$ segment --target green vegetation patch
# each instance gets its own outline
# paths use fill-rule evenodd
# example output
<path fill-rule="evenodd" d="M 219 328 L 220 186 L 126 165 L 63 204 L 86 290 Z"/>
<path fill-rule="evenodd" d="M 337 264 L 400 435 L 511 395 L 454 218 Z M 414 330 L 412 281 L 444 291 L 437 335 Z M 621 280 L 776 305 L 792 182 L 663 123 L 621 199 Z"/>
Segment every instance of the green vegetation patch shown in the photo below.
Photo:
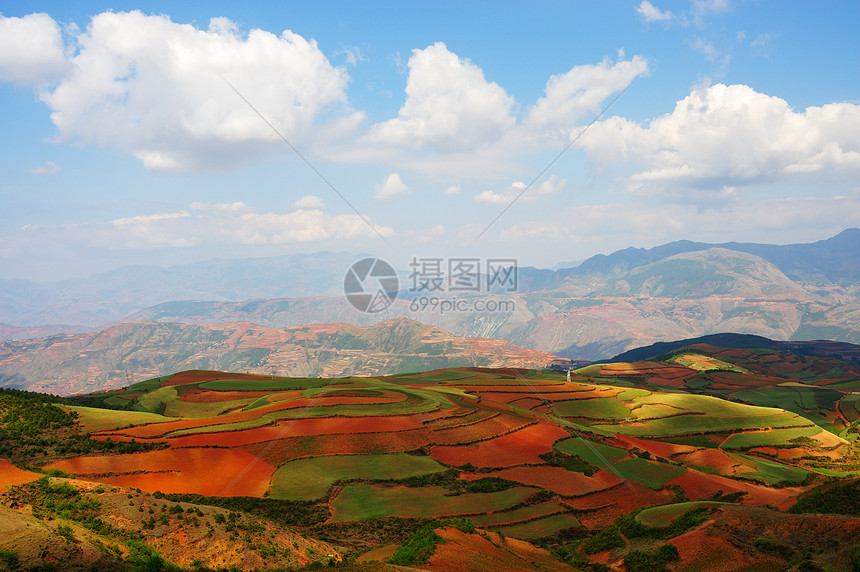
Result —
<path fill-rule="evenodd" d="M 741 461 L 742 463 L 755 469 L 755 472 L 744 473 L 738 476 L 758 480 L 768 484 L 800 483 L 806 480 L 811 473 L 801 468 L 782 464 L 737 453 L 730 453 L 731 456 Z"/>
<path fill-rule="evenodd" d="M 572 514 L 562 513 L 523 523 L 508 526 L 498 527 L 493 527 L 491 530 L 502 533 L 505 536 L 524 539 L 542 538 L 553 534 L 562 529 L 577 527 L 581 526 L 580 522 Z"/>
<path fill-rule="evenodd" d="M 345 486 L 342 491 L 330 504 L 333 511 L 332 520 L 336 522 L 355 521 L 388 516 L 419 517 L 431 517 L 439 515 L 475 514 L 495 511 L 513 506 L 536 492 L 535 488 L 517 487 L 498 492 L 451 495 L 445 488 L 437 486 L 420 488 L 398 487 L 381 488 L 367 483 Z"/>
<path fill-rule="evenodd" d="M 741 373 L 747 371 L 740 367 L 724 361 L 712 356 L 694 352 L 679 352 L 671 356 L 666 362 L 673 363 L 699 371 L 731 371 Z"/>
<path fill-rule="evenodd" d="M 167 386 L 155 390 L 141 395 L 137 400 L 139 405 L 150 412 L 163 414 L 166 408 L 167 404 L 178 399 L 178 393 L 175 387 Z"/>
<path fill-rule="evenodd" d="M 556 414 L 563 417 L 583 417 L 595 419 L 623 419 L 630 416 L 630 411 L 622 402 L 613 397 L 608 397 L 604 398 L 597 398 L 555 402 L 550 406 L 552 411 Z"/>
<path fill-rule="evenodd" d="M 544 503 L 529 505 L 510 510 L 474 516 L 470 517 L 476 526 L 485 527 L 507 525 L 540 517 L 550 516 L 565 511 L 565 506 L 557 502 Z"/>
<path fill-rule="evenodd" d="M 155 413 L 134 411 L 121 411 L 75 406 L 63 406 L 68 410 L 78 414 L 78 419 L 86 432 L 99 432 L 140 425 L 170 421 L 171 419 Z"/>
<path fill-rule="evenodd" d="M 344 382 L 344 380 L 334 380 L 318 378 L 276 378 L 272 379 L 221 379 L 209 381 L 199 384 L 200 388 L 212 390 L 231 391 L 270 391 L 304 389 L 328 386 Z"/>
<path fill-rule="evenodd" d="M 807 427 L 798 427 L 786 429 L 773 429 L 769 431 L 755 431 L 735 434 L 728 438 L 722 446 L 724 449 L 739 449 L 763 446 L 791 446 L 790 440 L 800 437 L 812 437 L 819 434 L 824 430 L 816 426 L 809 426 Z"/>
<path fill-rule="evenodd" d="M 623 449 L 599 443 L 592 442 L 579 437 L 558 441 L 554 446 L 555 449 L 564 453 L 578 457 L 593 465 L 604 468 L 611 464 L 613 464 L 627 456 L 627 451 Z"/>
<path fill-rule="evenodd" d="M 441 528 L 455 527 L 464 533 L 474 533 L 475 529 L 474 525 L 468 519 L 451 519 L 443 521 L 431 521 L 414 533 L 397 548 L 391 558 L 392 563 L 402 566 L 412 566 L 426 563 L 435 552 L 437 546 L 445 541 L 434 532 Z"/>
<path fill-rule="evenodd" d="M 180 400 L 175 400 L 167 403 L 163 414 L 168 417 L 199 418 L 213 417 L 228 411 L 245 407 L 250 403 L 254 401 L 254 398 L 248 398 L 235 400 L 211 402 L 188 402 Z"/>
<path fill-rule="evenodd" d="M 797 501 L 788 511 L 795 514 L 810 513 L 841 514 L 841 515 L 860 516 L 860 481 L 855 480 L 844 484 L 827 485 L 821 489 L 813 490 L 801 497 Z"/>
<path fill-rule="evenodd" d="M 679 503 L 646 508 L 634 516 L 635 520 L 645 526 L 653 528 L 665 528 L 670 526 L 675 522 L 677 518 L 689 512 L 690 510 L 704 506 L 709 507 L 717 507 L 728 503 L 713 501 L 695 501 Z"/>
<path fill-rule="evenodd" d="M 342 480 L 355 479 L 384 480 L 399 479 L 443 472 L 446 468 L 430 457 L 410 455 L 400 453 L 379 455 L 362 455 L 300 459 L 286 463 L 276 470 L 272 476 L 269 494 L 270 498 L 297 500 L 312 500 L 324 497 L 333 483 Z"/>
<path fill-rule="evenodd" d="M 652 436 L 656 437 L 678 435 L 685 435 L 693 433 L 723 432 L 737 430 L 774 427 L 779 428 L 809 426 L 813 424 L 804 418 L 785 413 L 747 417 L 716 417 L 704 414 L 682 415 L 646 421 L 639 425 L 597 425 L 596 428 L 633 436 Z"/>
<path fill-rule="evenodd" d="M 655 490 L 660 488 L 666 483 L 686 473 L 687 469 L 683 467 L 664 463 L 651 462 L 641 458 L 634 458 L 620 461 L 614 464 L 614 469 L 626 479 L 632 480 Z"/>

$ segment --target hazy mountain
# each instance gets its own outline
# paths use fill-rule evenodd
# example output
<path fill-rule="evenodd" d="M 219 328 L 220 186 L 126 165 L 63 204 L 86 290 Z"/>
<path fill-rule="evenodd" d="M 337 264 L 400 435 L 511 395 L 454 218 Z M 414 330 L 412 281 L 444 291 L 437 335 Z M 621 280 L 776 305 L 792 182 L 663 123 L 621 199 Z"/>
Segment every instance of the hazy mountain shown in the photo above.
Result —
<path fill-rule="evenodd" d="M 278 257 L 225 260 L 218 259 L 166 268 L 151 266 L 129 266 L 83 278 L 78 278 L 47 284 L 39 284 L 24 280 L 0 280 L 0 322 L 18 326 L 33 326 L 65 323 L 91 327 L 114 321 L 152 305 L 175 300 L 244 300 L 258 298 L 295 298 L 308 296 L 337 295 L 341 294 L 344 271 L 361 255 L 346 253 L 299 254 Z"/>
<path fill-rule="evenodd" d="M 127 386 L 136 381 L 189 369 L 212 369 L 302 377 L 335 377 L 347 375 L 377 375 L 430 370 L 435 368 L 468 366 L 542 368 L 558 358 L 548 353 L 521 349 L 501 340 L 456 337 L 438 328 L 402 319 L 388 321 L 365 328 L 347 324 L 321 324 L 282 329 L 268 328 L 248 323 L 230 323 L 218 325 L 191 325 L 172 323 L 127 323 L 96 333 L 54 336 L 33 340 L 0 342 L 0 385 L 64 395 Z"/>

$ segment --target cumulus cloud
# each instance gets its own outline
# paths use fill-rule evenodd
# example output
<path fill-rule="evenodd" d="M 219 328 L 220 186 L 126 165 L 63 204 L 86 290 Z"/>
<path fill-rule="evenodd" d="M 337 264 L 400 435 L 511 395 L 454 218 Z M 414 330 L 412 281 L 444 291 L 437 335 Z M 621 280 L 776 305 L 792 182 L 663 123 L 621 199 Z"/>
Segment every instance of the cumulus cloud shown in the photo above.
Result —
<path fill-rule="evenodd" d="M 579 142 L 591 157 L 606 162 L 629 160 L 647 166 L 632 177 L 634 183 L 679 183 L 705 189 L 722 189 L 726 186 L 742 186 L 764 180 L 776 180 L 791 174 L 813 172 L 829 168 L 860 170 L 860 104 L 833 103 L 796 112 L 782 99 L 757 92 L 746 85 L 717 85 L 699 88 L 677 103 L 673 112 L 654 119 L 644 126 L 616 116 L 594 125 L 586 138 Z"/>
<path fill-rule="evenodd" d="M 636 10 L 645 21 L 649 23 L 654 22 L 663 21 L 667 23 L 671 21 L 673 14 L 669 11 L 661 11 L 650 2 L 647 0 L 643 0 L 636 8 Z"/>
<path fill-rule="evenodd" d="M 447 195 L 455 195 L 460 193 L 461 191 L 461 185 L 459 184 L 453 184 L 446 188 L 445 193 Z"/>
<path fill-rule="evenodd" d="M 428 147 L 445 152 L 473 149 L 497 141 L 500 136 L 516 123 L 511 111 L 515 100 L 496 83 L 487 81 L 479 67 L 449 51 L 444 43 L 439 42 L 422 50 L 417 48 L 408 62 L 409 73 L 406 88 L 406 100 L 396 118 L 374 125 L 367 137 L 367 141 L 395 145 L 404 145 L 416 149 Z"/>
<path fill-rule="evenodd" d="M 243 37 L 233 22 L 224 18 L 212 18 L 207 30 L 172 22 L 168 17 L 132 12 L 124 13 L 105 12 L 93 17 L 87 29 L 76 38 L 78 53 L 67 62 L 67 72 L 54 88 L 41 91 L 40 98 L 49 106 L 59 139 L 122 148 L 141 160 L 148 169 L 181 171 L 226 168 L 283 148 L 275 132 L 225 83 L 225 79 L 244 95 L 275 128 L 297 146 L 307 150 L 331 133 L 353 130 L 364 116 L 349 109 L 345 89 L 349 79 L 345 71 L 332 65 L 314 42 L 288 30 L 279 36 L 256 28 Z M 44 15 L 39 44 L 57 40 L 56 24 Z M 29 43 L 6 39 L 20 50 Z"/>
<path fill-rule="evenodd" d="M 519 196 L 519 200 L 533 200 L 540 197 L 560 194 L 565 188 L 568 182 L 564 179 L 558 180 L 556 175 L 551 175 L 548 179 L 541 183 L 533 186 L 523 193 L 527 187 L 526 183 L 519 181 L 514 181 L 503 193 L 497 193 L 490 190 L 485 190 L 474 197 L 475 202 L 486 204 L 499 205 L 508 205 Z"/>
<path fill-rule="evenodd" d="M 62 36 L 59 25 L 47 14 L 39 13 L 25 16 L 20 18 L 0 16 L 0 81 L 7 81 L 19 84 L 40 84 L 56 80 L 66 71 L 67 67 Z"/>
<path fill-rule="evenodd" d="M 613 63 L 606 59 L 596 65 L 584 65 L 576 66 L 564 74 L 553 75 L 547 82 L 545 93 L 528 112 L 524 130 L 534 137 L 545 139 L 548 131 L 552 134 L 565 140 L 570 137 L 570 129 L 588 115 L 594 115 L 599 112 L 604 101 L 612 94 L 626 87 L 637 77 L 648 74 L 648 63 L 643 57 L 636 56 L 629 60 L 621 60 Z"/>
<path fill-rule="evenodd" d="M 30 173 L 34 175 L 54 175 L 59 174 L 62 170 L 60 166 L 55 163 L 51 161 L 46 161 L 43 165 L 30 169 Z"/>
<path fill-rule="evenodd" d="M 387 176 L 384 182 L 380 185 L 376 185 L 375 190 L 374 198 L 379 201 L 391 201 L 401 197 L 408 193 L 408 188 L 398 173 L 394 172 Z"/>
<path fill-rule="evenodd" d="M 318 197 L 314 195 L 305 195 L 293 203 L 293 207 L 301 209 L 319 209 L 324 207 L 324 202 Z"/>

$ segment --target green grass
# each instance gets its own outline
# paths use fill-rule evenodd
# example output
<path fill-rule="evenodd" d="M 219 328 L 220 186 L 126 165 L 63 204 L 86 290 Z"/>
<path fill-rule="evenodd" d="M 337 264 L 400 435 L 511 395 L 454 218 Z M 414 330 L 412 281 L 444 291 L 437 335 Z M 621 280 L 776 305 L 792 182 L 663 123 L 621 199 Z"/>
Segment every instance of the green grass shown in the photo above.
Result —
<path fill-rule="evenodd" d="M 159 409 L 171 402 L 178 398 L 176 387 L 166 386 L 144 394 L 138 398 L 138 404 L 148 411 L 155 413 L 160 413 Z"/>
<path fill-rule="evenodd" d="M 300 500 L 314 500 L 323 497 L 335 481 L 347 479 L 399 479 L 442 472 L 448 469 L 430 457 L 401 454 L 385 454 L 310 458 L 291 461 L 278 468 L 272 476 L 269 492 L 269 497 L 277 499 Z"/>
<path fill-rule="evenodd" d="M 425 518 L 450 515 L 483 513 L 499 510 L 516 504 L 538 491 L 534 488 L 516 487 L 502 491 L 487 493 L 473 493 L 449 496 L 449 491 L 441 486 L 415 488 L 403 487 L 391 487 L 383 488 L 366 484 L 358 484 L 345 486 L 342 491 L 330 504 L 333 511 L 332 522 L 346 522 L 393 516 Z"/>
<path fill-rule="evenodd" d="M 665 528 L 671 525 L 674 520 L 680 516 L 695 508 L 703 506 L 720 506 L 728 503 L 709 501 L 693 501 L 653 507 L 647 508 L 634 517 L 636 521 L 646 526 L 656 528 Z"/>
<path fill-rule="evenodd" d="M 748 429 L 774 427 L 778 428 L 795 427 L 813 425 L 810 421 L 804 418 L 785 413 L 769 415 L 764 415 L 749 417 L 716 417 L 709 415 L 685 415 L 647 421 L 639 425 L 595 425 L 596 428 L 633 436 L 650 436 L 659 437 L 663 436 L 684 435 L 696 433 L 721 432 Z"/>
<path fill-rule="evenodd" d="M 70 411 L 75 411 L 80 415 L 79 419 L 86 432 L 95 432 L 118 429 L 131 426 L 171 421 L 172 419 L 154 413 L 133 411 L 121 411 L 75 406 L 63 406 Z"/>
<path fill-rule="evenodd" d="M 564 511 L 564 506 L 555 502 L 536 504 L 518 508 L 510 511 L 492 513 L 469 517 L 475 525 L 481 527 L 486 527 L 504 525 L 534 518 L 546 515 L 546 516 Z"/>
<path fill-rule="evenodd" d="M 204 382 L 199 384 L 200 388 L 212 390 L 231 391 L 271 391 L 301 389 L 329 386 L 339 383 L 344 383 L 344 380 L 336 380 L 316 378 L 276 378 L 274 379 L 221 379 Z"/>
<path fill-rule="evenodd" d="M 585 417 L 595 419 L 621 419 L 626 418 L 631 414 L 626 406 L 616 398 L 608 398 L 598 398 L 556 402 L 550 406 L 551 410 L 556 414 L 563 417 Z"/>
<path fill-rule="evenodd" d="M 571 514 L 563 513 L 524 523 L 507 526 L 490 528 L 491 530 L 502 533 L 504 536 L 523 539 L 529 539 L 540 538 L 552 535 L 558 531 L 566 528 L 581 527 L 580 522 Z"/>
<path fill-rule="evenodd" d="M 729 455 L 740 460 L 743 464 L 756 468 L 755 472 L 741 474 L 742 477 L 758 480 L 770 485 L 781 484 L 793 484 L 802 482 L 809 476 L 809 472 L 803 469 L 753 457 L 737 453 Z"/>
<path fill-rule="evenodd" d="M 820 427 L 814 426 L 809 427 L 801 427 L 786 429 L 776 429 L 768 431 L 757 431 L 745 433 L 741 433 L 733 435 L 726 440 L 722 447 L 727 449 L 736 448 L 745 448 L 761 446 L 778 446 L 791 445 L 788 440 L 799 437 L 812 437 L 824 431 Z"/>
<path fill-rule="evenodd" d="M 194 418 L 202 418 L 211 417 L 219 415 L 223 412 L 243 407 L 254 401 L 254 398 L 204 403 L 188 402 L 177 400 L 167 403 L 164 413 L 165 416 L 173 417 Z"/>
<path fill-rule="evenodd" d="M 625 478 L 644 485 L 652 489 L 658 489 L 668 482 L 686 473 L 687 469 L 683 467 L 664 463 L 657 463 L 638 458 L 619 461 L 613 465 L 614 469 Z"/>
<path fill-rule="evenodd" d="M 598 443 L 591 442 L 579 437 L 576 437 L 555 443 L 554 448 L 559 451 L 578 457 L 593 465 L 605 468 L 608 464 L 612 464 L 622 459 L 627 455 L 627 451 L 623 449 Z"/>

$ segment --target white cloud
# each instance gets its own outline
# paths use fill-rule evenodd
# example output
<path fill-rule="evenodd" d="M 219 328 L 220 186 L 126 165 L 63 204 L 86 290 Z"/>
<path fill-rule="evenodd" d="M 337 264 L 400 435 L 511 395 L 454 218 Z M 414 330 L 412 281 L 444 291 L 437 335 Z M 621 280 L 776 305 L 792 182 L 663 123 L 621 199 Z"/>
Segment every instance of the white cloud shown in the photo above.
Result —
<path fill-rule="evenodd" d="M 474 197 L 475 202 L 486 204 L 501 205 L 508 205 L 522 193 L 518 200 L 522 200 L 526 201 L 533 200 L 539 197 L 560 194 L 565 188 L 568 182 L 564 179 L 558 181 L 556 175 L 551 175 L 548 179 L 541 183 L 533 186 L 523 193 L 526 188 L 526 183 L 519 181 L 514 182 L 502 193 L 497 193 L 490 190 L 485 190 Z"/>
<path fill-rule="evenodd" d="M 634 183 L 673 183 L 708 189 L 721 189 L 725 186 L 742 186 L 763 180 L 776 180 L 795 173 L 819 171 L 830 167 L 860 171 L 860 105 L 840 103 L 808 108 L 802 113 L 794 112 L 784 100 L 757 92 L 746 85 L 717 85 L 699 88 L 677 103 L 673 112 L 654 119 L 644 126 L 619 117 L 614 117 L 594 125 L 586 138 L 579 143 L 594 158 L 606 162 L 630 160 L 644 165 L 645 169 L 632 176 Z"/>
<path fill-rule="evenodd" d="M 333 67 L 314 42 L 288 30 L 279 35 L 256 29 L 241 37 L 235 24 L 225 18 L 212 18 L 208 30 L 172 22 L 167 16 L 149 16 L 137 11 L 125 13 L 105 12 L 93 17 L 89 27 L 75 39 L 80 49 L 68 63 L 69 71 L 54 89 L 41 91 L 40 98 L 48 105 L 60 139 L 122 148 L 140 159 L 149 170 L 224 169 L 284 148 L 275 134 L 221 78 L 228 80 L 291 142 L 305 151 L 336 132 L 353 130 L 364 116 L 349 109 L 345 89 L 349 77 L 343 69 Z"/>
<path fill-rule="evenodd" d="M 404 145 L 416 149 L 428 147 L 444 152 L 472 149 L 498 141 L 502 134 L 515 125 L 515 119 L 511 113 L 514 101 L 500 86 L 485 79 L 483 72 L 479 67 L 449 51 L 444 43 L 439 42 L 421 50 L 416 48 L 408 62 L 409 72 L 406 89 L 406 100 L 396 118 L 374 125 L 367 137 L 367 141 L 393 145 Z"/>
<path fill-rule="evenodd" d="M 445 194 L 448 195 L 455 195 L 460 193 L 461 191 L 461 185 L 459 184 L 452 184 L 445 190 Z"/>
<path fill-rule="evenodd" d="M 54 175 L 59 174 L 62 170 L 60 166 L 55 163 L 51 161 L 47 161 L 41 166 L 30 169 L 30 173 L 34 175 Z"/>
<path fill-rule="evenodd" d="M 643 0 L 636 8 L 636 10 L 643 18 L 647 22 L 652 22 L 663 21 L 667 22 L 671 21 L 673 14 L 669 11 L 661 11 L 650 2 L 647 0 Z"/>
<path fill-rule="evenodd" d="M 25 16 L 21 18 L 0 16 L 0 81 L 8 81 L 20 84 L 40 84 L 58 79 L 65 71 L 67 67 L 61 31 L 59 25 L 47 14 L 39 13 Z"/>
<path fill-rule="evenodd" d="M 218 204 L 200 202 L 191 204 L 190 209 L 120 218 L 108 222 L 59 225 L 35 225 L 22 228 L 20 233 L 0 237 L 0 241 L 18 255 L 54 248 L 59 244 L 66 248 L 124 250 L 163 248 L 182 248 L 245 245 L 278 245 L 333 241 L 338 244 L 345 240 L 367 239 L 378 242 L 377 233 L 358 215 L 330 215 L 318 210 L 301 209 L 286 213 L 258 212 L 241 202 Z M 390 227 L 374 226 L 382 236 L 391 236 L 395 233 Z"/>
<path fill-rule="evenodd" d="M 549 132 L 566 143 L 570 136 L 570 130 L 579 121 L 588 115 L 594 115 L 599 112 L 604 101 L 612 94 L 626 87 L 636 78 L 648 74 L 648 62 L 640 56 L 636 56 L 629 60 L 622 60 L 613 64 L 608 60 L 603 60 L 600 64 L 575 66 L 566 73 L 552 76 L 547 83 L 544 97 L 540 98 L 529 111 L 525 123 L 525 129 L 532 137 L 545 140 Z"/>
<path fill-rule="evenodd" d="M 762 33 L 757 36 L 749 45 L 753 48 L 759 48 L 763 47 L 773 39 L 772 35 L 768 33 Z"/>
<path fill-rule="evenodd" d="M 375 190 L 374 198 L 379 201 L 391 201 L 401 197 L 408 193 L 408 188 L 398 173 L 394 172 L 387 176 L 384 182 L 380 185 L 376 185 Z"/>
<path fill-rule="evenodd" d="M 324 202 L 318 197 L 314 195 L 305 195 L 293 203 L 293 207 L 301 209 L 320 209 L 324 207 Z"/>

